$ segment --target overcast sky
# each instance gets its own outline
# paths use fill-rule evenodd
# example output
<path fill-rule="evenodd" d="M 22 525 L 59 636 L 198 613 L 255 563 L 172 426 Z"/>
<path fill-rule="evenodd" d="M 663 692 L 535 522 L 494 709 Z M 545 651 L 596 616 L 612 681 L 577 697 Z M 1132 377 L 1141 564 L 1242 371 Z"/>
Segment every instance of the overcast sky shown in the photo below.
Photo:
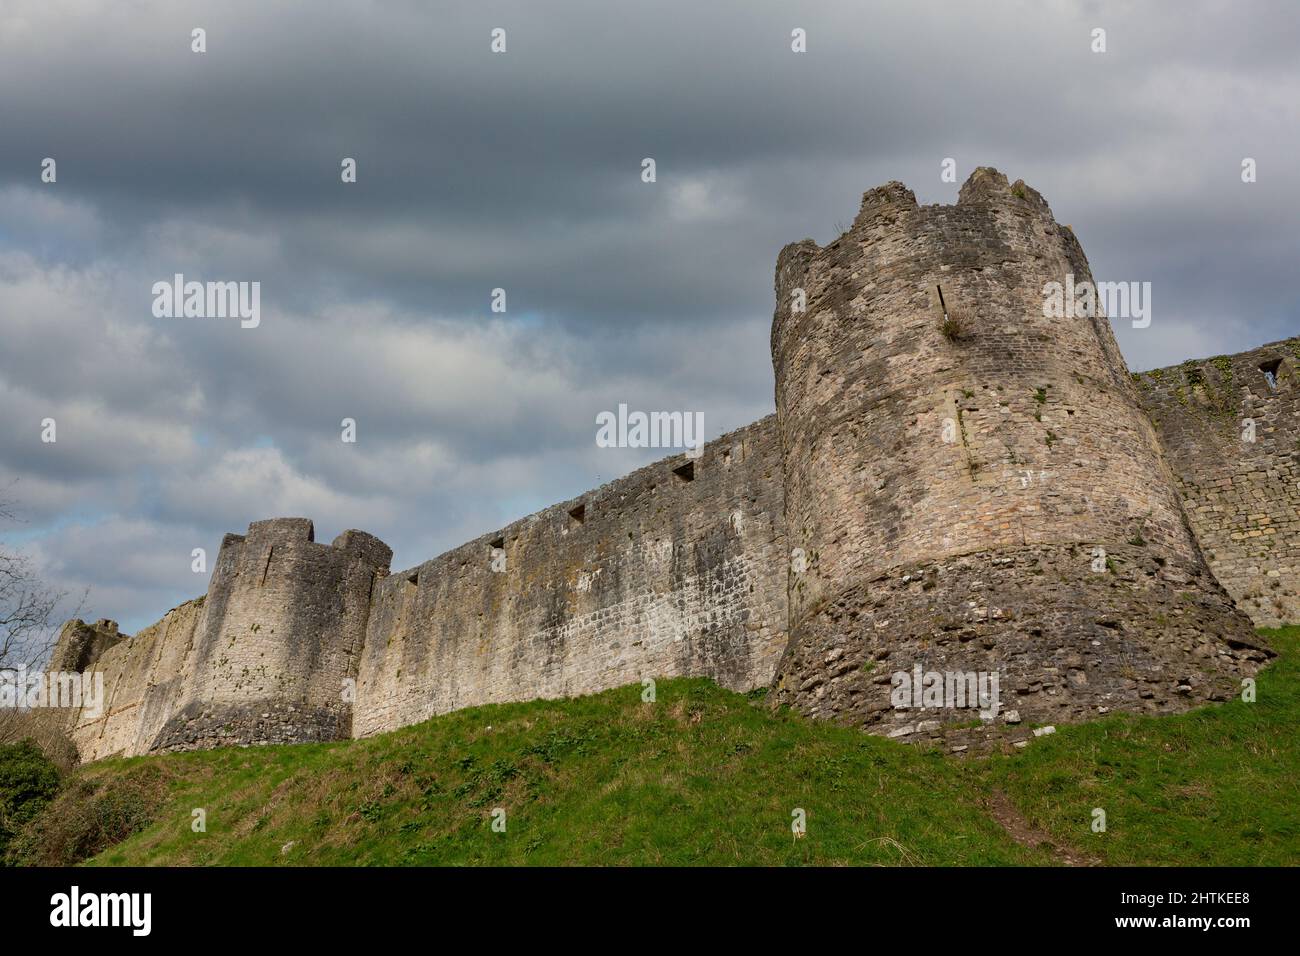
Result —
<path fill-rule="evenodd" d="M 854 218 L 863 190 L 899 178 L 924 202 L 951 202 L 973 167 L 990 164 L 1037 187 L 1081 239 L 1098 279 L 1152 282 L 1151 327 L 1114 326 L 1133 370 L 1256 346 L 1298 332 L 1300 21 L 1290 3 L 685 2 L 239 2 L 0 0 L 0 486 L 26 522 L 0 528 L 61 589 L 91 589 L 83 616 L 115 618 L 132 631 L 207 588 L 189 554 L 262 517 L 307 515 L 323 541 L 352 526 L 386 539 L 403 568 L 662 455 L 595 447 L 595 414 L 617 408 L 702 411 L 709 438 L 774 410 L 768 342 L 775 258 L 782 245 L 808 236 L 825 243 Z M 261 282 L 261 326 L 245 330 L 233 319 L 154 318 L 152 284 L 179 272 L 192 279 Z M 357 158 L 358 182 L 340 182 L 342 157 Z M 342 418 L 357 420 L 356 444 L 340 441 Z M 642 158 L 657 160 L 657 183 L 641 182 Z M 956 159 L 958 183 L 940 181 L 943 158 Z M 1257 160 L 1258 182 L 1242 183 L 1242 158 Z M 207 53 L 191 52 L 192 28 L 206 29 Z M 792 29 L 807 30 L 807 53 L 791 52 Z M 57 442 L 41 443 L 42 419 L 57 420 Z M 57 182 L 41 183 L 43 158 L 57 160 Z M 489 50 L 494 27 L 506 30 L 506 54 Z M 489 309 L 495 287 L 507 290 L 506 314 Z M 1106 53 L 1092 52 L 1092 29 L 1106 29 Z"/>

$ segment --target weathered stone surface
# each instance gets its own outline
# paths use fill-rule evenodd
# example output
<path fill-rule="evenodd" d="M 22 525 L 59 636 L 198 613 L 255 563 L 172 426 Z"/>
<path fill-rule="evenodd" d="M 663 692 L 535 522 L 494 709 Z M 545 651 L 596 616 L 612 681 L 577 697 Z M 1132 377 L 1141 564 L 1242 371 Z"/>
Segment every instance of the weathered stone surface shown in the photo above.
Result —
<path fill-rule="evenodd" d="M 983 168 L 967 181 L 955 206 L 921 206 L 899 182 L 869 191 L 850 230 L 823 249 L 808 240 L 786 247 L 778 261 L 772 341 L 790 544 L 808 555 L 808 569 L 790 575 L 790 642 L 778 670 L 775 699 L 809 714 L 895 734 L 918 716 L 890 705 L 890 671 L 997 672 L 1025 721 L 1086 719 L 1100 703 L 1115 711 L 1179 709 L 1226 694 L 1268 655 L 1209 571 L 1184 517 L 1176 488 L 1106 319 L 1045 317 L 1045 284 L 1092 281 L 1086 258 L 1071 230 L 1058 224 L 1037 191 Z M 942 708 L 926 712 L 954 724 L 970 721 L 973 711 Z M 825 663 L 837 648 L 857 667 Z"/>
<path fill-rule="evenodd" d="M 1188 362 L 1134 376 L 1174 473 L 1188 519 L 1218 580 L 1257 625 L 1270 627 L 1300 619 L 1300 377 L 1300 338 L 1292 338 L 1235 355 Z"/>
<path fill-rule="evenodd" d="M 192 649 L 193 636 L 205 603 L 202 597 L 169 611 L 161 621 L 132 636 L 123 635 L 88 662 L 89 672 L 102 674 L 104 699 L 101 712 L 96 715 L 86 706 L 71 716 L 72 736 L 84 761 L 116 755 L 131 755 L 145 752 L 179 700 L 181 688 L 189 672 L 187 659 Z M 64 671 L 66 662 L 76 653 L 67 627 L 55 649 L 49 669 Z"/>
<path fill-rule="evenodd" d="M 105 651 L 129 637 L 120 633 L 116 622 L 102 618 L 92 626 L 76 618 L 65 623 L 56 642 L 55 648 L 48 665 L 48 670 L 62 672 L 82 672 L 102 657 Z"/>
<path fill-rule="evenodd" d="M 768 684 L 785 643 L 785 542 L 775 423 L 771 417 L 707 444 L 699 459 L 671 458 L 478 539 L 411 570 L 391 576 L 377 589 L 360 670 L 353 731 L 361 737 L 473 704 L 589 693 L 646 678 L 707 675 L 730 689 L 745 690 Z M 505 570 L 492 570 L 492 543 L 501 543 Z M 689 464 L 690 481 L 677 472 Z"/>
<path fill-rule="evenodd" d="M 109 621 L 65 625 L 51 667 L 102 671 L 108 704 L 102 716 L 75 715 L 73 735 L 85 759 L 161 750 L 361 737 L 480 703 L 585 694 L 651 677 L 708 676 L 737 691 L 774 684 L 773 701 L 903 740 L 940 742 L 956 756 L 1023 745 L 1057 725 L 1118 711 L 1165 713 L 1228 698 L 1269 656 L 1233 596 L 1262 624 L 1297 619 L 1297 340 L 1239 355 L 1130 377 L 1106 320 L 1045 318 L 1043 284 L 1092 279 L 1081 246 L 1035 190 L 980 168 L 952 206 L 921 206 L 899 182 L 868 191 L 852 228 L 824 249 L 805 239 L 779 255 L 772 343 L 778 414 L 710 442 L 697 460 L 676 456 L 507 526 L 406 571 L 389 574 L 390 549 L 359 530 L 318 545 L 308 519 L 263 520 L 224 540 L 207 593 L 130 638 Z M 984 721 L 976 709 L 894 706 L 891 674 L 922 671 L 999 674 L 1000 709 Z M 1243 417 L 1257 421 L 1257 445 L 1235 440 Z"/>
<path fill-rule="evenodd" d="M 364 532 L 347 531 L 330 546 L 316 544 L 306 518 L 254 522 L 246 536 L 226 535 L 206 597 L 171 611 L 163 621 L 96 656 L 90 647 L 111 644 L 111 635 L 69 623 L 55 656 L 104 671 L 109 708 L 99 719 L 77 718 L 73 732 L 84 759 L 235 744 L 282 743 L 370 735 L 468 705 L 589 693 L 646 678 L 706 675 L 735 690 L 767 686 L 785 644 L 786 548 L 776 422 L 770 417 L 708 443 L 696 460 L 677 456 L 520 521 L 407 571 L 389 575 L 390 550 Z M 493 547 L 500 543 L 505 569 L 493 571 Z M 355 680 L 355 703 L 342 694 L 347 679 Z"/>
<path fill-rule="evenodd" d="M 222 545 L 174 707 L 148 749 L 178 750 L 232 743 L 264 743 L 336 739 L 350 735 L 352 710 L 345 681 L 354 680 L 376 582 L 388 574 L 391 550 L 375 537 L 359 531 L 345 531 L 330 545 L 315 543 L 310 520 L 291 518 L 254 522 L 245 536 L 227 535 Z"/>

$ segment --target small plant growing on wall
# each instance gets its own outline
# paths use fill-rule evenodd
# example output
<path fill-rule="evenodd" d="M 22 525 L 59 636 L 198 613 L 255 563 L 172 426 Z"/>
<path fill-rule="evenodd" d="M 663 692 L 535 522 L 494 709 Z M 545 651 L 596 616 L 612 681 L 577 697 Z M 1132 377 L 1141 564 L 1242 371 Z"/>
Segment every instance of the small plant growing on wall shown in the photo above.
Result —
<path fill-rule="evenodd" d="M 941 285 L 935 285 L 938 306 L 942 316 L 938 326 L 941 335 L 950 342 L 956 342 L 966 336 L 967 329 L 962 319 L 948 310 Z"/>
<path fill-rule="evenodd" d="M 967 329 L 964 322 L 960 318 L 946 312 L 939 324 L 939 330 L 945 339 L 951 342 L 957 342 L 967 337 Z"/>

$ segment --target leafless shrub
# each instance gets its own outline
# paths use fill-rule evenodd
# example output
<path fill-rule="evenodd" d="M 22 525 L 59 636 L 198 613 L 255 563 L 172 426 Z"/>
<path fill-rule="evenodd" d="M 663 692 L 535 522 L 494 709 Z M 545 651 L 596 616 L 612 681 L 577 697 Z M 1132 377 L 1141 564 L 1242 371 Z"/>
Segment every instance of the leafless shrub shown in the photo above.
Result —
<path fill-rule="evenodd" d="M 67 770 L 76 765 L 79 759 L 78 751 L 69 734 L 71 716 L 67 709 L 55 708 L 21 709 L 2 707 L 0 711 L 0 746 L 31 740 L 59 770 Z"/>
<path fill-rule="evenodd" d="M 57 636 L 56 610 L 67 594 L 42 583 L 28 558 L 6 547 L 0 541 L 0 673 L 16 671 L 19 667 L 38 668 L 46 661 Z M 11 522 L 16 520 L 11 501 L 0 500 L 0 522 Z M 74 616 L 80 609 L 80 605 L 68 616 Z"/>
<path fill-rule="evenodd" d="M 42 582 L 27 558 L 0 544 L 0 680 L 14 681 L 20 670 L 37 671 L 46 663 L 57 636 L 56 611 L 66 595 Z M 5 706 L 0 708 L 0 745 L 30 739 L 58 766 L 66 768 L 76 763 L 78 752 L 67 735 L 69 716 L 67 710 L 49 708 L 27 709 Z M 16 520 L 11 501 L 0 500 L 0 521 L 11 522 Z"/>

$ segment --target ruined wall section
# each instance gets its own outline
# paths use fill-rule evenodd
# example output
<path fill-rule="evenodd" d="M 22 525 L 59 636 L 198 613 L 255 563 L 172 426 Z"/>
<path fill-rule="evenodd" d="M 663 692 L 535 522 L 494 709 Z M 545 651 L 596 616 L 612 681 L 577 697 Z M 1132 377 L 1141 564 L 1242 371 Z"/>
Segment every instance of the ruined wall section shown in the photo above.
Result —
<path fill-rule="evenodd" d="M 1190 521 L 1215 576 L 1258 626 L 1271 627 L 1300 620 L 1300 338 L 1292 338 L 1238 354 L 1185 363 L 1133 376 L 1158 432 Z"/>
<path fill-rule="evenodd" d="M 312 522 L 301 517 L 254 522 L 246 535 L 227 535 L 222 544 L 172 711 L 146 750 L 175 750 L 224 745 L 334 740 L 351 735 L 351 702 L 345 698 L 345 680 L 354 677 L 375 586 L 387 574 L 392 550 L 366 532 L 345 531 L 330 545 L 315 543 Z"/>
<path fill-rule="evenodd" d="M 53 648 L 47 670 L 55 672 L 80 672 L 86 670 L 110 648 L 129 637 L 119 631 L 117 622 L 102 618 L 91 625 L 77 618 L 64 624 Z"/>
<path fill-rule="evenodd" d="M 173 608 L 157 623 L 132 636 L 119 634 L 115 623 L 102 620 L 92 627 L 76 620 L 65 626 L 50 663 L 50 671 L 84 670 L 93 681 L 97 674 L 102 681 L 103 701 L 97 713 L 84 700 L 81 708 L 70 715 L 70 734 L 84 762 L 111 756 L 128 756 L 146 752 L 177 703 L 196 629 L 203 614 L 203 597 Z M 86 640 L 90 632 L 98 632 L 98 639 Z"/>
<path fill-rule="evenodd" d="M 981 168 L 963 186 L 956 206 L 919 206 L 910 190 L 897 182 L 869 191 L 850 230 L 823 249 L 809 239 L 783 249 L 778 261 L 772 342 L 791 547 L 805 551 L 809 568 L 790 577 L 790 645 L 779 668 L 776 698 L 808 713 L 906 737 L 924 734 L 942 721 L 967 722 L 971 712 L 903 711 L 890 706 L 890 673 L 922 664 L 925 670 L 999 673 L 1016 717 L 1045 723 L 1085 719 L 1101 709 L 1175 710 L 1234 692 L 1237 676 L 1263 660 L 1249 623 L 1210 575 L 1187 523 L 1155 436 L 1105 317 L 1063 318 L 1044 315 L 1045 284 L 1092 281 L 1082 247 L 1035 190 Z M 1100 574 L 1091 569 L 1099 547 L 1106 555 Z"/>
<path fill-rule="evenodd" d="M 423 720 L 433 715 L 480 704 L 588 694 L 648 677 L 709 676 L 730 689 L 744 690 L 767 685 L 785 644 L 787 551 L 783 523 L 783 489 L 776 422 L 772 416 L 707 444 L 697 460 L 678 454 L 572 500 L 547 509 L 383 581 L 377 591 L 360 668 L 353 726 L 355 736 L 366 736 Z M 504 551 L 505 570 L 492 570 L 494 546 Z"/>

